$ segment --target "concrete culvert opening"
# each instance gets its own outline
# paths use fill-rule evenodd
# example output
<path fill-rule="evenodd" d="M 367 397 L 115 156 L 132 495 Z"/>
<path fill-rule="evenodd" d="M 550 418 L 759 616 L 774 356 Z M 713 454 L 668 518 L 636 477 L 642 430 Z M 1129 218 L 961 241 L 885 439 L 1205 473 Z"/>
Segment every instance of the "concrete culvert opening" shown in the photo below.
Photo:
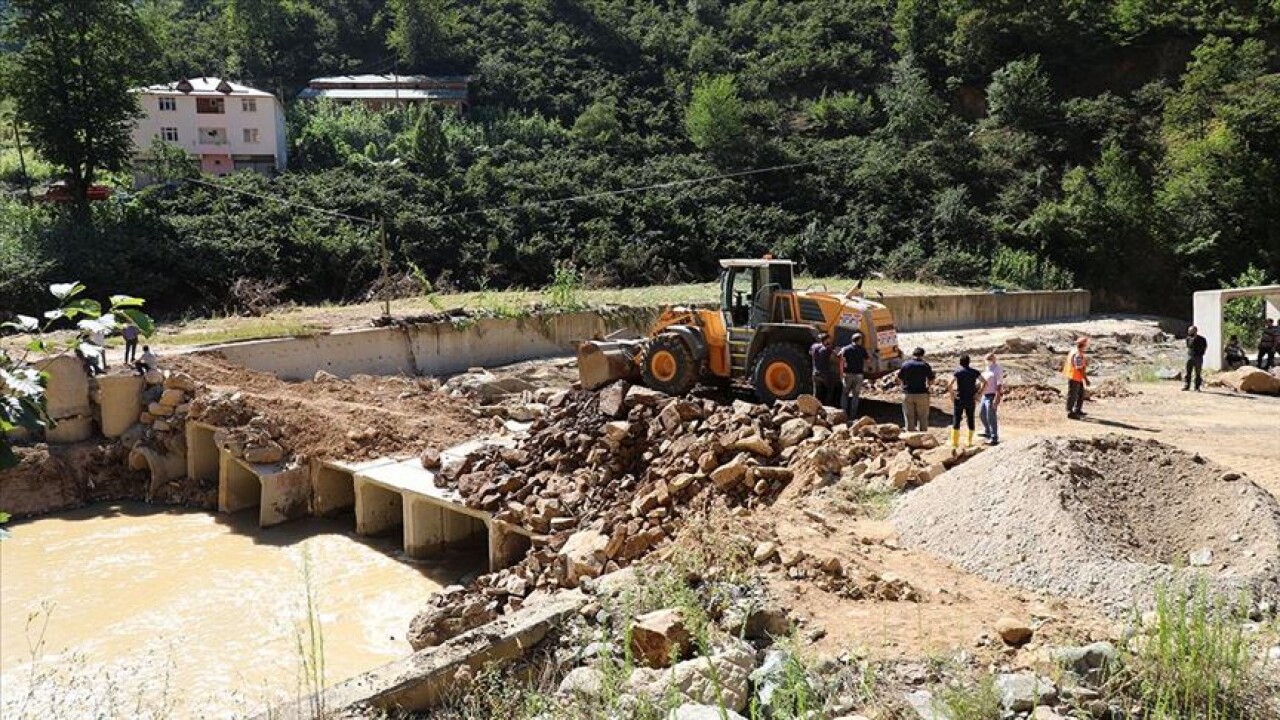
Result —
<path fill-rule="evenodd" d="M 214 440 L 215 428 L 193 422 L 188 422 L 187 427 L 187 457 L 189 477 L 204 485 L 213 485 L 219 481 L 219 450 Z"/>
<path fill-rule="evenodd" d="M 361 535 L 389 535 L 402 532 L 404 523 L 403 500 L 401 493 L 382 487 L 366 480 L 357 479 L 355 485 L 356 532 Z"/>
<path fill-rule="evenodd" d="M 259 506 L 261 500 L 262 489 L 259 477 L 239 460 L 227 456 L 222 464 L 222 477 L 219 483 L 219 508 L 220 512 L 233 513 L 247 508 Z"/>
<path fill-rule="evenodd" d="M 1148 604 L 1158 586 L 1172 582 L 1207 580 L 1215 591 L 1236 592 L 1245 587 L 1256 596 L 1275 597 L 1280 591 L 1280 506 L 1271 495 L 1227 468 L 1154 441 L 1111 435 L 1090 439 L 1028 439 L 1002 445 L 951 471 L 901 500 L 892 519 L 906 545 L 933 552 L 989 579 L 1051 593 L 1086 598 L 1113 609 Z"/>
<path fill-rule="evenodd" d="M 355 505 L 354 472 L 325 465 L 321 465 L 316 471 L 313 483 L 313 515 L 328 517 L 338 515 L 345 511 L 353 511 Z"/>
<path fill-rule="evenodd" d="M 417 559 L 438 558 L 448 556 L 452 558 L 467 558 L 469 565 L 487 569 L 490 537 L 489 526 L 483 519 L 459 511 L 439 502 L 419 498 L 411 500 L 409 526 L 405 530 L 405 551 L 409 557 Z"/>

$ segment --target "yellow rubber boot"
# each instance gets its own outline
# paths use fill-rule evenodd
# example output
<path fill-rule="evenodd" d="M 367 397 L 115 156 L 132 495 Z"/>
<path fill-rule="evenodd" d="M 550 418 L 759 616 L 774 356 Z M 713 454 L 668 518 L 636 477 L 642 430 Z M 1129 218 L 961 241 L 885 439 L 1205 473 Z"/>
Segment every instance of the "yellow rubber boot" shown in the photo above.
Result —
<path fill-rule="evenodd" d="M 958 448 L 959 438 L 959 429 L 952 429 L 950 436 L 950 444 L 951 448 Z"/>
<path fill-rule="evenodd" d="M 974 443 L 975 431 L 973 430 L 969 430 L 967 436 L 967 447 L 973 447 Z"/>

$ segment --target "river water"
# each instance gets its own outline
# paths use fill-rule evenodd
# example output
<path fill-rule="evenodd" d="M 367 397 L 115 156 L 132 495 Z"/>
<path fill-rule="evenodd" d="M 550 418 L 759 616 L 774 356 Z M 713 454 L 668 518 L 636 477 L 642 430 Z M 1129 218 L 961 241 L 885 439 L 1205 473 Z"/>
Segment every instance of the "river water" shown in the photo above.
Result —
<path fill-rule="evenodd" d="M 0 543 L 0 717 L 159 717 L 226 718 L 262 711 L 268 703 L 297 697 L 313 684 L 316 673 L 304 673 L 308 590 L 315 600 L 322 631 L 325 683 L 331 684 L 412 652 L 405 636 L 411 618 L 429 595 L 474 568 L 459 560 L 426 565 L 403 562 L 398 538 L 371 539 L 354 536 L 353 519 L 307 519 L 264 530 L 257 528 L 256 510 L 229 516 L 128 504 L 94 506 L 12 525 L 10 538 Z"/>

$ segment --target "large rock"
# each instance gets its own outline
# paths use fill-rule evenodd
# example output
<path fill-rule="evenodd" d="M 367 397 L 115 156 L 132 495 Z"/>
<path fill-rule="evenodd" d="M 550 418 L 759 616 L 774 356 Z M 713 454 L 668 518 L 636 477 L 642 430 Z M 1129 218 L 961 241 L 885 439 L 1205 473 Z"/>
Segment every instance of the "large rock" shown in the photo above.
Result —
<path fill-rule="evenodd" d="M 1007 710 L 1018 712 L 1028 711 L 1041 704 L 1053 705 L 1057 698 L 1057 689 L 1051 679 L 1031 673 L 998 674 L 995 684 L 1001 698 L 1001 704 Z"/>
<path fill-rule="evenodd" d="M 822 403 L 818 398 L 811 394 L 802 394 L 796 398 L 796 404 L 801 413 L 811 417 L 821 415 L 824 411 L 824 407 Z"/>
<path fill-rule="evenodd" d="M 669 608 L 648 613 L 637 618 L 632 626 L 630 640 L 632 652 L 637 661 L 651 668 L 664 668 L 687 654 L 691 646 L 692 638 L 680 610 Z"/>
<path fill-rule="evenodd" d="M 246 448 L 243 456 L 245 461 L 254 464 L 272 464 L 280 462 L 285 456 L 285 449 L 277 443 L 273 442 L 269 442 L 262 445 L 257 445 Z"/>
<path fill-rule="evenodd" d="M 606 552 L 609 540 L 607 536 L 595 530 L 584 530 L 571 535 L 558 554 L 564 564 L 565 580 L 570 587 L 576 587 L 583 579 L 600 575 L 608 559 Z"/>
<path fill-rule="evenodd" d="M 899 437 L 909 448 L 925 450 L 934 448 L 938 446 L 938 440 L 932 433 L 926 432 L 903 432 Z"/>
<path fill-rule="evenodd" d="M 1033 637 L 1033 629 L 1026 623 L 1007 616 L 999 619 L 995 624 L 994 628 L 1005 644 L 1016 647 L 1026 644 Z"/>
<path fill-rule="evenodd" d="M 740 455 L 718 467 L 710 473 L 710 477 L 717 487 L 723 491 L 727 491 L 738 485 L 746 473 L 748 466 L 744 456 Z"/>
<path fill-rule="evenodd" d="M 784 422 L 781 426 L 779 432 L 779 443 L 783 449 L 790 447 L 795 446 L 809 437 L 811 432 L 811 425 L 809 421 L 804 418 L 794 418 Z"/>
<path fill-rule="evenodd" d="M 1223 373 L 1217 376 L 1214 383 L 1221 383 L 1238 391 L 1250 393 L 1275 395 L 1280 393 L 1280 378 L 1259 368 L 1247 366 L 1231 372 Z"/>
<path fill-rule="evenodd" d="M 580 667 L 571 671 L 564 677 L 559 686 L 559 690 L 561 694 L 576 696 L 591 699 L 597 698 L 604 694 L 605 686 L 605 677 L 599 669 L 592 667 Z"/>
<path fill-rule="evenodd" d="M 625 414 L 626 408 L 625 402 L 630 385 L 625 381 L 618 381 L 600 390 L 597 395 L 598 399 L 598 408 L 602 415 L 613 418 L 620 418 Z"/>
<path fill-rule="evenodd" d="M 1082 676 L 1086 676 L 1092 672 L 1106 670 L 1118 657 L 1118 653 L 1115 647 L 1109 642 L 1096 642 L 1089 645 L 1081 646 L 1056 648 L 1050 652 L 1051 658 L 1060 665 Z"/>
<path fill-rule="evenodd" d="M 756 665 L 756 652 L 749 644 L 734 640 L 729 647 L 709 657 L 702 657 L 675 664 L 668 669 L 639 668 L 633 671 L 627 682 L 628 689 L 636 695 L 643 695 L 655 703 L 675 695 L 689 702 L 724 707 L 739 713 L 746 709 L 749 699 L 749 677 Z"/>

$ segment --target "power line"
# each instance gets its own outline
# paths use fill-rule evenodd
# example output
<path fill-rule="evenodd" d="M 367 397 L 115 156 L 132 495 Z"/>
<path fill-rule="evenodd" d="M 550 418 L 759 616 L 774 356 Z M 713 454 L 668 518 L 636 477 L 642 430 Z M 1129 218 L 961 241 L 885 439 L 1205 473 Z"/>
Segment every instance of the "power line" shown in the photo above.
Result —
<path fill-rule="evenodd" d="M 239 189 L 213 183 L 189 177 L 186 182 L 198 184 L 222 191 L 238 194 L 259 199 L 272 201 L 282 205 L 304 209 L 357 222 L 377 225 L 378 221 L 372 219 L 308 205 L 283 198 Z"/>
<path fill-rule="evenodd" d="M 701 177 L 578 195 L 547 200 L 513 204 L 489 208 L 444 213 L 414 218 L 421 220 L 435 220 L 490 213 L 539 208 L 604 197 L 621 196 L 654 190 L 688 186 L 708 182 L 824 164 L 836 161 L 841 158 L 825 158 L 815 160 L 733 172 Z"/>

